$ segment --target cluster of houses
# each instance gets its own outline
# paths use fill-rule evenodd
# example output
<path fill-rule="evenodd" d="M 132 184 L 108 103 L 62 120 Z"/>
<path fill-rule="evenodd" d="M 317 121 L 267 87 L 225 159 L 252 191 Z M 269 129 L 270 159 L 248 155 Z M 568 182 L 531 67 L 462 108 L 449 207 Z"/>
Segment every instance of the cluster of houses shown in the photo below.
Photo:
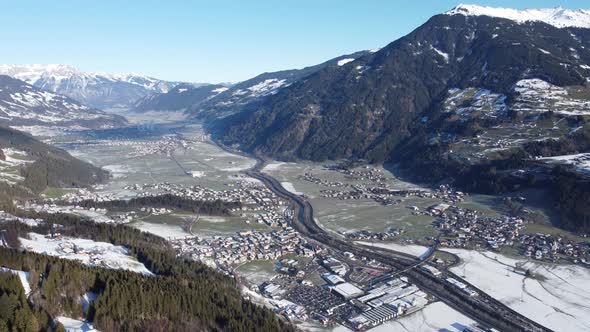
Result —
<path fill-rule="evenodd" d="M 304 175 L 298 175 L 297 178 L 301 180 L 307 181 L 315 184 L 324 186 L 329 187 L 343 188 L 351 186 L 350 185 L 350 184 L 337 181 L 331 181 L 319 178 L 311 173 L 305 171 Z"/>
<path fill-rule="evenodd" d="M 524 254 L 528 257 L 531 257 L 538 260 L 544 260 L 556 262 L 562 259 L 578 264 L 590 265 L 590 243 L 586 242 L 578 243 L 574 243 L 558 236 L 547 234 L 538 233 L 534 234 L 528 234 L 522 235 L 519 239 L 523 249 Z"/>
<path fill-rule="evenodd" d="M 136 184 L 123 188 L 127 190 L 137 191 L 137 197 L 145 197 L 168 194 L 187 199 L 202 201 L 214 201 L 219 200 L 227 202 L 241 202 L 243 207 L 242 211 L 266 209 L 270 207 L 285 206 L 286 202 L 278 197 L 271 191 L 260 183 L 246 180 L 239 180 L 226 185 L 231 189 L 221 190 L 214 190 L 198 185 L 193 185 L 189 186 L 185 185 L 166 182 L 151 184 Z"/>
<path fill-rule="evenodd" d="M 138 157 L 157 154 L 169 154 L 176 149 L 181 148 L 188 148 L 190 142 L 182 138 L 175 135 L 166 135 L 161 138 L 156 140 L 136 140 L 122 139 L 118 140 L 114 139 L 102 140 L 96 140 L 95 144 L 107 146 L 123 146 L 132 148 L 135 150 L 128 156 L 134 157 Z"/>
<path fill-rule="evenodd" d="M 389 240 L 402 234 L 405 231 L 402 229 L 392 228 L 388 230 L 383 232 L 374 232 L 366 230 L 352 231 L 344 233 L 344 236 L 349 239 L 354 240 Z"/>
<path fill-rule="evenodd" d="M 486 246 L 492 249 L 497 249 L 503 245 L 513 245 L 519 236 L 519 231 L 524 227 L 522 219 L 514 217 L 503 216 L 497 217 L 484 216 L 476 211 L 448 205 L 445 209 L 437 210 L 438 217 L 433 223 L 434 226 L 439 228 L 443 236 L 440 240 L 440 244 L 445 246 L 454 247 Z"/>
<path fill-rule="evenodd" d="M 404 202 L 402 198 L 413 197 L 435 199 L 439 199 L 449 204 L 456 204 L 463 201 L 465 196 L 464 192 L 456 191 L 447 185 L 442 185 L 438 188 L 434 190 L 416 189 L 391 189 L 386 186 L 375 186 L 364 184 L 357 184 L 355 185 L 350 185 L 351 190 L 346 191 L 342 191 L 331 189 L 327 189 L 321 190 L 321 197 L 330 198 L 334 198 L 342 200 L 352 200 L 365 199 L 372 200 L 386 206 L 397 204 Z"/>
<path fill-rule="evenodd" d="M 75 204 L 84 201 L 88 201 L 103 202 L 115 200 L 117 199 L 113 193 L 97 192 L 89 190 L 84 188 L 81 188 L 72 192 L 68 192 L 63 195 L 59 199 L 55 198 L 47 199 L 47 201 L 52 202 L 58 202 L 68 204 Z"/>
<path fill-rule="evenodd" d="M 367 165 L 360 168 L 356 168 L 358 169 L 336 166 L 328 166 L 329 169 L 333 170 L 345 175 L 349 179 L 357 181 L 369 181 L 383 184 L 387 182 L 387 178 L 382 170 L 378 168 L 375 168 L 369 165 Z"/>
<path fill-rule="evenodd" d="M 285 227 L 284 229 L 267 232 L 261 232 L 253 230 L 239 232 L 232 236 L 223 237 L 219 236 L 211 238 L 200 238 L 196 237 L 178 240 L 173 241 L 173 245 L 183 254 L 187 254 L 196 260 L 212 259 L 220 266 L 228 268 L 244 262 L 255 260 L 275 260 L 282 256 L 289 254 L 294 254 L 309 257 L 314 256 L 320 249 L 308 244 L 295 230 L 290 227 Z"/>

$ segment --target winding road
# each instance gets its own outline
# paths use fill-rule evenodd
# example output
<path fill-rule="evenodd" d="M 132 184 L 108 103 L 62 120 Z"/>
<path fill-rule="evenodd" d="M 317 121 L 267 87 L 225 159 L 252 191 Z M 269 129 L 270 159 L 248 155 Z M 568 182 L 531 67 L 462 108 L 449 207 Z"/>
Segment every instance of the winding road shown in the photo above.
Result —
<path fill-rule="evenodd" d="M 355 244 L 353 242 L 337 238 L 322 229 L 315 221 L 313 215 L 314 211 L 313 207 L 304 197 L 290 192 L 283 187 L 280 182 L 271 176 L 262 172 L 265 162 L 262 158 L 231 149 L 220 144 L 214 143 L 227 152 L 255 159 L 257 162 L 255 166 L 243 172 L 248 176 L 257 179 L 278 196 L 291 202 L 295 212 L 292 227 L 309 240 L 335 252 L 351 252 L 356 256 L 371 259 L 393 268 L 404 275 L 421 289 L 434 296 L 452 308 L 465 315 L 484 326 L 501 331 L 527 331 L 552 332 L 552 330 L 520 314 L 450 271 L 444 269 L 442 276 L 436 277 L 418 266 L 425 264 L 428 259 L 420 260 L 414 256 L 393 250 Z M 451 277 L 467 285 L 478 292 L 478 296 L 471 296 L 448 283 L 445 279 Z"/>
<path fill-rule="evenodd" d="M 418 267 L 425 262 L 411 255 L 387 249 L 358 245 L 351 242 L 334 237 L 317 225 L 313 217 L 313 207 L 306 199 L 287 190 L 276 179 L 261 171 L 264 163 L 261 159 L 257 158 L 258 164 L 244 173 L 259 180 L 277 195 L 291 202 L 295 208 L 295 215 L 292 226 L 305 237 L 326 247 L 339 252 L 350 252 L 359 257 L 367 257 L 394 268 L 407 277 L 415 284 L 425 291 L 433 295 L 451 307 L 485 326 L 493 327 L 500 331 L 553 331 L 518 313 L 458 276 L 448 271 L 443 271 L 443 277 L 436 277 Z M 477 297 L 470 296 L 445 281 L 449 277 L 454 278 L 468 285 L 479 292 Z"/>

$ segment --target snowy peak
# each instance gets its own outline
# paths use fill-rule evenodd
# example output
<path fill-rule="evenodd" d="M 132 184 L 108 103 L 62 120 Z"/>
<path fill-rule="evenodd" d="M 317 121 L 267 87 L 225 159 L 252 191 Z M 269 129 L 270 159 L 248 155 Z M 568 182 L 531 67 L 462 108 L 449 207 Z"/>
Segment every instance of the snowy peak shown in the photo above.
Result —
<path fill-rule="evenodd" d="M 80 81 L 86 82 L 98 79 L 115 82 L 123 82 L 143 86 L 144 88 L 158 92 L 168 92 L 159 90 L 158 83 L 163 81 L 150 77 L 134 73 L 120 74 L 114 74 L 99 72 L 84 72 L 72 66 L 59 64 L 50 64 L 46 65 L 38 64 L 20 64 L 14 65 L 0 64 L 0 74 L 10 76 L 34 85 L 42 79 L 51 79 L 58 82 L 64 80 L 76 78 Z"/>
<path fill-rule="evenodd" d="M 11 126 L 36 126 L 55 127 L 53 126 L 84 128 L 111 128 L 117 126 L 125 125 L 126 121 L 120 117 L 110 115 L 98 110 L 90 108 L 66 96 L 43 90 L 17 79 L 8 76 L 0 75 L 0 124 Z"/>
<path fill-rule="evenodd" d="M 56 64 L 42 65 L 38 64 L 8 65 L 0 65 L 0 75 L 6 75 L 18 79 L 42 89 L 65 95 L 92 107 L 99 108 L 125 108 L 130 106 L 138 100 L 150 94 L 167 92 L 180 83 L 161 80 L 143 75 L 133 74 L 114 74 L 95 72 L 84 72 L 67 65 Z"/>
<path fill-rule="evenodd" d="M 461 4 L 444 14 L 449 15 L 480 16 L 498 17 L 511 20 L 519 23 L 532 22 L 542 22 L 560 28 L 571 27 L 586 28 L 590 28 L 590 10 L 579 9 L 577 10 L 571 10 L 560 7 L 553 8 L 527 9 L 522 10 L 507 8 L 501 8 L 475 5 Z"/>
<path fill-rule="evenodd" d="M 9 76 L 26 82 L 30 84 L 33 84 L 44 76 L 66 77 L 70 77 L 74 75 L 81 75 L 81 72 L 75 68 L 70 66 L 58 64 L 40 65 L 42 64 L 18 65 L 14 65 L 0 64 L 0 74 Z"/>

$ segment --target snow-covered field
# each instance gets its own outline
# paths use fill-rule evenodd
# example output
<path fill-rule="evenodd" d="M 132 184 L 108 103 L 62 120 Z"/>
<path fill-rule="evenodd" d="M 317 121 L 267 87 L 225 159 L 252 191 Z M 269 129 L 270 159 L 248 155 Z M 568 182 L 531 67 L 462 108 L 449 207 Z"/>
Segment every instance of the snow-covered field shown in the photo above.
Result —
<path fill-rule="evenodd" d="M 590 277 L 590 270 L 580 266 L 568 265 L 553 265 L 520 259 L 509 258 L 492 252 L 480 252 L 449 248 L 448 251 L 458 255 L 463 262 L 451 270 L 484 291 L 520 313 L 556 331 L 590 331 L 590 288 L 588 284 Z M 528 279 L 522 271 L 530 270 L 534 277 Z M 515 267 L 521 268 L 515 273 Z"/>
<path fill-rule="evenodd" d="M 181 239 L 193 236 L 188 233 L 179 225 L 163 223 L 153 223 L 149 222 L 139 221 L 140 222 L 135 222 L 129 225 L 144 232 L 153 234 L 159 236 L 168 240 Z"/>
<path fill-rule="evenodd" d="M 288 182 L 281 182 L 281 185 L 288 191 L 294 194 L 301 195 L 302 193 L 296 190 L 293 184 L 294 183 Z"/>
<path fill-rule="evenodd" d="M 3 272 L 9 272 L 18 276 L 23 287 L 24 291 L 27 296 L 31 293 L 31 289 L 28 277 L 29 273 L 24 271 L 16 270 L 11 269 L 3 267 L 0 267 L 0 271 Z"/>
<path fill-rule="evenodd" d="M 79 320 L 63 316 L 60 316 L 55 319 L 60 322 L 65 328 L 66 332 L 100 332 L 94 328 L 92 324 L 82 320 Z"/>
<path fill-rule="evenodd" d="M 423 309 L 415 313 L 397 320 L 393 320 L 370 331 L 375 332 L 402 331 L 430 331 L 449 332 L 462 331 L 467 327 L 475 323 L 474 321 L 441 302 L 437 302 L 429 305 Z"/>
<path fill-rule="evenodd" d="M 395 319 L 369 330 L 371 332 L 453 332 L 462 331 L 467 327 L 475 323 L 474 321 L 441 302 L 436 302 L 426 306 L 424 309 L 399 319 Z M 303 330 L 318 332 L 324 331 L 337 332 L 349 332 L 351 330 L 343 326 L 338 326 L 331 329 L 327 329 L 310 323 L 305 323 L 300 326 Z"/>
<path fill-rule="evenodd" d="M 418 245 L 412 244 L 405 244 L 393 242 L 371 242 L 355 241 L 355 243 L 365 245 L 388 249 L 416 256 L 420 258 L 429 254 L 430 248 L 425 246 Z"/>
<path fill-rule="evenodd" d="M 123 269 L 147 275 L 153 274 L 141 263 L 134 258 L 130 256 L 127 249 L 123 247 L 104 242 L 96 242 L 92 240 L 66 237 L 55 239 L 47 238 L 43 235 L 35 233 L 28 233 L 30 239 L 20 238 L 21 243 L 23 248 L 33 252 L 55 256 L 66 259 L 75 260 L 90 266 L 97 266 L 115 269 Z"/>
<path fill-rule="evenodd" d="M 87 217 L 97 223 L 114 223 L 115 221 L 106 215 L 106 212 L 92 211 L 72 206 L 58 206 L 46 208 L 40 205 L 38 205 L 31 208 L 36 212 L 59 213 L 73 214 L 81 216 Z"/>
<path fill-rule="evenodd" d="M 2 148 L 2 152 L 5 158 L 4 160 L 0 160 L 0 180 L 13 184 L 20 181 L 25 180 L 20 174 L 20 167 L 28 163 L 34 162 L 34 159 L 29 158 L 27 152 L 19 150 L 12 148 Z"/>
<path fill-rule="evenodd" d="M 590 172 L 590 153 L 580 153 L 582 154 L 577 154 L 556 156 L 543 158 L 541 159 L 551 163 L 559 163 L 563 164 L 572 165 L 579 170 L 583 172 Z"/>
<path fill-rule="evenodd" d="M 267 164 L 262 168 L 263 173 L 264 172 L 268 172 L 275 171 L 279 170 L 281 166 L 286 164 L 288 163 L 282 162 L 272 162 Z"/>
<path fill-rule="evenodd" d="M 517 82 L 514 87 L 514 91 L 518 94 L 512 106 L 512 110 L 530 112 L 545 112 L 552 111 L 566 115 L 585 115 L 590 114 L 590 103 L 588 100 L 575 98 L 569 95 L 566 89 L 549 83 L 539 79 L 525 79 Z"/>

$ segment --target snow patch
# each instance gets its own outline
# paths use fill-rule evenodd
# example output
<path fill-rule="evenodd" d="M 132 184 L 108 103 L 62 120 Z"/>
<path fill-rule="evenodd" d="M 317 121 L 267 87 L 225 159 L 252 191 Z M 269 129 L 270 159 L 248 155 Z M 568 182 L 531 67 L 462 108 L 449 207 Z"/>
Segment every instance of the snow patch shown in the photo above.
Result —
<path fill-rule="evenodd" d="M 25 295 L 28 296 L 31 292 L 31 287 L 29 281 L 29 272 L 27 272 L 19 270 L 15 270 L 4 267 L 0 267 L 0 271 L 3 272 L 8 272 L 17 275 L 23 287 Z"/>
<path fill-rule="evenodd" d="M 431 49 L 437 53 L 438 55 L 442 56 L 446 63 L 447 62 L 448 64 L 449 60 L 449 54 L 442 51 L 435 47 L 431 46 Z"/>
<path fill-rule="evenodd" d="M 346 64 L 355 60 L 354 58 L 345 58 L 347 59 L 342 59 L 337 62 L 338 67 L 339 66 L 342 66 Z"/>
<path fill-rule="evenodd" d="M 355 243 L 362 245 L 370 246 L 387 249 L 404 253 L 412 255 L 421 258 L 423 258 L 430 254 L 431 248 L 424 246 L 412 244 L 404 244 L 393 242 L 373 242 L 355 241 Z"/>
<path fill-rule="evenodd" d="M 96 242 L 92 240 L 85 239 L 64 237 L 60 238 L 49 238 L 41 234 L 33 233 L 28 233 L 30 239 L 23 238 L 19 238 L 23 248 L 29 251 L 54 256 L 65 259 L 76 260 L 86 265 L 110 268 L 115 269 L 123 269 L 147 275 L 153 274 L 141 263 L 129 255 L 128 249 L 105 242 Z"/>
<path fill-rule="evenodd" d="M 450 270 L 468 281 L 516 311 L 545 326 L 556 331 L 585 331 L 590 329 L 590 308 L 587 304 L 590 297 L 590 289 L 586 286 L 590 276 L 590 270 L 581 266 L 569 265 L 546 264 L 523 259 L 515 259 L 491 252 L 482 252 L 451 248 L 444 249 L 459 256 L 462 262 Z M 527 270 L 531 271 L 532 275 L 537 277 L 524 277 Z"/>
<path fill-rule="evenodd" d="M 62 316 L 56 318 L 56 320 L 62 324 L 67 332 L 101 332 L 98 330 L 94 329 L 93 325 L 86 321 L 71 318 Z"/>
<path fill-rule="evenodd" d="M 288 191 L 294 194 L 299 195 L 303 194 L 295 189 L 294 185 L 290 182 L 281 182 L 281 185 Z"/>

